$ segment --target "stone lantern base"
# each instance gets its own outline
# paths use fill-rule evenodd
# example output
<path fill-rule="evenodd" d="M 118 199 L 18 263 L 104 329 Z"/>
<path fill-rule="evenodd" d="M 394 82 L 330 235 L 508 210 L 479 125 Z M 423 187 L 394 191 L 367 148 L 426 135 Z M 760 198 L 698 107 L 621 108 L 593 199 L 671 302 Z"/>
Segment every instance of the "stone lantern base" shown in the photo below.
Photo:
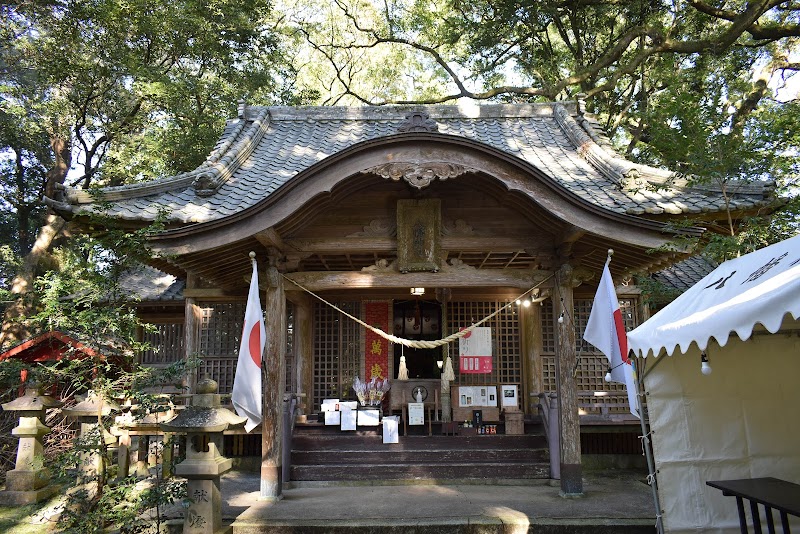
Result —
<path fill-rule="evenodd" d="M 46 500 L 58 493 L 61 488 L 56 485 L 50 484 L 50 478 L 49 473 L 45 470 L 39 470 L 35 471 L 14 469 L 6 473 L 6 490 L 0 492 L 0 505 L 7 506 L 17 506 L 31 504 Z"/>

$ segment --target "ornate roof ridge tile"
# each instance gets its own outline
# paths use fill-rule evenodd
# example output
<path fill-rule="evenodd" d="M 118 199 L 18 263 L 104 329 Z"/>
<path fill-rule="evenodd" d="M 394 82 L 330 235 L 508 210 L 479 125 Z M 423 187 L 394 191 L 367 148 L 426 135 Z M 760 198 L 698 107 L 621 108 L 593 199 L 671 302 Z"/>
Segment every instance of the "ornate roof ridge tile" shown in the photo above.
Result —
<path fill-rule="evenodd" d="M 634 189 L 647 186 L 646 182 L 656 185 L 665 185 L 670 183 L 675 176 L 673 172 L 632 162 L 621 157 L 611 148 L 610 144 L 597 135 L 592 120 L 583 116 L 581 122 L 592 125 L 590 129 L 581 125 L 562 104 L 556 102 L 553 106 L 556 121 L 572 143 L 577 149 L 579 154 L 622 190 Z"/>
<path fill-rule="evenodd" d="M 52 201 L 53 207 L 58 210 L 75 212 L 79 204 L 90 204 L 100 200 L 109 201 L 115 201 L 132 198 L 148 196 L 187 187 L 197 182 L 198 178 L 210 172 L 217 173 L 222 173 L 225 169 L 220 166 L 226 161 L 230 161 L 233 157 L 231 153 L 240 148 L 244 129 L 249 121 L 240 119 L 238 124 L 226 134 L 217 148 L 196 169 L 172 176 L 154 179 L 139 183 L 108 187 L 93 191 L 63 186 L 63 195 L 66 202 Z M 244 135 L 253 130 L 252 125 Z M 246 157 L 240 160 L 236 158 L 240 165 Z M 233 146 L 238 139 L 239 143 Z M 229 174 L 236 170 L 232 169 Z"/>
<path fill-rule="evenodd" d="M 202 166 L 195 170 L 173 176 L 155 179 L 144 182 L 119 186 L 107 187 L 96 190 L 88 190 L 69 187 L 64 186 L 64 197 L 69 204 L 88 204 L 100 201 L 114 201 L 162 193 L 190 185 L 194 180 L 197 174 L 205 168 Z"/>
<path fill-rule="evenodd" d="M 241 134 L 248 121 L 243 118 L 241 115 L 236 121 L 235 125 L 231 132 L 222 140 L 218 147 L 215 147 L 206 159 L 203 165 L 208 165 L 217 161 L 227 152 L 235 141 Z"/>
<path fill-rule="evenodd" d="M 266 107 L 252 106 L 247 108 L 247 116 L 252 117 L 268 108 L 272 121 L 332 121 L 360 120 L 369 121 L 392 120 L 403 121 L 409 113 L 424 112 L 432 119 L 460 119 L 521 118 L 529 118 L 533 116 L 551 116 L 553 112 L 553 103 L 533 103 L 529 104 L 451 105 L 397 105 L 352 107 L 334 106 L 270 106 Z M 571 108 L 575 103 L 565 102 L 560 104 Z"/>
<path fill-rule="evenodd" d="M 197 195 L 202 197 L 214 194 L 250 156 L 261 140 L 270 124 L 270 115 L 269 108 L 264 107 L 256 114 L 247 130 L 239 137 L 234 145 L 230 147 L 226 154 L 210 165 L 202 172 L 198 174 L 192 184 L 195 189 Z"/>

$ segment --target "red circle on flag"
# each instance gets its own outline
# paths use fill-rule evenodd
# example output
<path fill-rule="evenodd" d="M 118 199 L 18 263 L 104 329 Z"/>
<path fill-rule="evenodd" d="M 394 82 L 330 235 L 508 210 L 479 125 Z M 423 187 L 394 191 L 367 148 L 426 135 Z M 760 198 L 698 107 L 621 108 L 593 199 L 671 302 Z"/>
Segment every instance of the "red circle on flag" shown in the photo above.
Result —
<path fill-rule="evenodd" d="M 257 367 L 261 368 L 261 351 L 260 330 L 259 325 L 260 324 L 256 323 L 251 330 L 249 337 L 249 349 L 250 355 Z"/>

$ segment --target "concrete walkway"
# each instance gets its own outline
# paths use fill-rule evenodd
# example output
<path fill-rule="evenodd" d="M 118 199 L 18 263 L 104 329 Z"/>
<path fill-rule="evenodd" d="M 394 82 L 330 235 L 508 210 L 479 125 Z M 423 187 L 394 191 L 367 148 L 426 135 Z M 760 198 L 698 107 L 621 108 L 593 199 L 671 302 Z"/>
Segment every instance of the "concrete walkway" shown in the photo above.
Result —
<path fill-rule="evenodd" d="M 585 496 L 578 498 L 564 498 L 559 495 L 559 488 L 535 481 L 533 485 L 437 485 L 433 484 L 306 487 L 285 490 L 282 499 L 276 502 L 259 501 L 259 476 L 249 473 L 228 473 L 222 480 L 223 516 L 226 524 L 232 524 L 234 534 L 314 532 L 335 533 L 370 533 L 374 532 L 411 533 L 584 533 L 655 533 L 655 513 L 651 490 L 640 474 L 612 472 L 607 475 L 587 475 L 584 481 Z"/>

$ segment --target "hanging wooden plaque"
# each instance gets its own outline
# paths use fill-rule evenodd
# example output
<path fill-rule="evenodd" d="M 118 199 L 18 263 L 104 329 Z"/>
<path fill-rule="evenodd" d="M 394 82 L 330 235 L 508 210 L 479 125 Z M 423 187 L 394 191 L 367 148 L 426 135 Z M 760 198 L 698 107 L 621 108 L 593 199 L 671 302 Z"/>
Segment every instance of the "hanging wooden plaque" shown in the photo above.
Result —
<path fill-rule="evenodd" d="M 441 208 L 441 203 L 439 199 L 432 199 L 410 200 L 398 200 L 397 209 L 397 265 L 400 272 L 430 271 L 437 272 L 440 268 Z"/>

